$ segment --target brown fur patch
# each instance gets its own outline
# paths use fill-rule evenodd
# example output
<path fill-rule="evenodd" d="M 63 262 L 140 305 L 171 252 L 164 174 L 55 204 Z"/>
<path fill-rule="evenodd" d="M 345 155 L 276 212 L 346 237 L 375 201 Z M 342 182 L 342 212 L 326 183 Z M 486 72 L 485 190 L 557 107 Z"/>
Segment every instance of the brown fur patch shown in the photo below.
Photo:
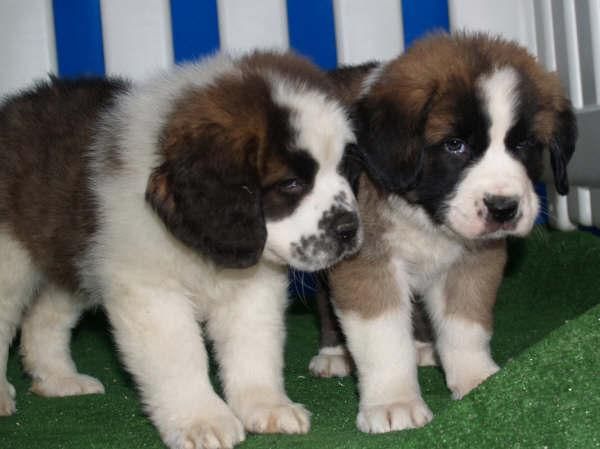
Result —
<path fill-rule="evenodd" d="M 182 151 L 194 151 L 200 153 L 205 150 L 200 146 L 203 141 L 210 140 L 213 147 L 222 148 L 222 152 L 209 154 L 216 169 L 220 166 L 240 169 L 248 165 L 250 169 L 255 171 L 263 187 L 283 178 L 290 173 L 289 167 L 281 153 L 291 137 L 289 126 L 289 110 L 274 103 L 270 86 L 264 75 L 266 69 L 278 70 L 282 66 L 287 71 L 291 70 L 293 60 L 314 78 L 320 78 L 312 73 L 317 70 L 309 64 L 310 69 L 305 67 L 302 59 L 289 56 L 258 53 L 243 59 L 240 63 L 242 74 L 229 74 L 218 79 L 208 87 L 203 87 L 187 95 L 178 102 L 163 132 L 162 149 L 167 160 L 180 158 Z M 295 79 L 299 79 L 301 75 L 295 74 Z"/>
<path fill-rule="evenodd" d="M 298 56 L 291 52 L 285 53 L 256 52 L 244 57 L 240 61 L 240 67 L 244 72 L 251 73 L 255 72 L 263 74 L 269 71 L 298 86 L 304 86 L 328 95 L 334 96 L 336 91 L 333 84 L 326 74 L 305 58 Z"/>
<path fill-rule="evenodd" d="M 121 81 L 91 80 L 63 81 L 55 80 L 9 99 L 0 107 L 0 224 L 8 224 L 8 228 L 27 248 L 36 264 L 52 281 L 68 288 L 77 288 L 76 263 L 96 226 L 95 209 L 88 186 L 89 171 L 86 163 L 88 148 L 92 138 L 93 128 L 101 109 L 112 103 L 115 94 L 126 88 Z M 112 167 L 119 166 L 118 160 L 112 160 Z"/>
<path fill-rule="evenodd" d="M 452 104 L 452 92 L 459 90 L 473 90 L 482 75 L 489 73 L 493 70 L 507 66 L 513 67 L 527 83 L 533 94 L 540 102 L 540 108 L 534 119 L 538 136 L 544 144 L 548 144 L 558 125 L 556 112 L 563 111 L 569 107 L 558 77 L 555 73 L 546 72 L 525 49 L 517 44 L 487 35 L 458 34 L 450 35 L 441 34 L 421 40 L 413 45 L 405 54 L 389 63 L 372 89 L 369 95 L 373 100 L 384 99 L 397 105 L 409 116 L 414 117 L 414 121 L 406 126 L 417 125 L 419 116 L 427 106 L 432 111 L 428 118 L 425 135 L 428 143 L 438 142 L 442 138 L 447 137 L 447 133 L 456 114 Z"/>
<path fill-rule="evenodd" d="M 485 243 L 472 250 L 467 250 L 459 261 L 453 265 L 448 274 L 445 290 L 446 294 L 446 303 L 445 314 L 459 317 L 479 323 L 486 329 L 491 331 L 493 326 L 493 308 L 496 301 L 497 291 L 501 283 L 507 258 L 506 245 L 506 240 L 498 240 Z"/>
<path fill-rule="evenodd" d="M 384 197 L 364 174 L 360 179 L 358 201 L 363 225 L 364 239 L 362 248 L 358 253 L 336 265 L 330 272 L 329 277 L 332 300 L 339 310 L 355 312 L 366 318 L 380 315 L 390 308 L 401 306 L 399 300 L 402 296 L 390 266 L 390 252 L 380 237 L 386 228 L 386 223 L 379 210 L 379 205 Z"/>

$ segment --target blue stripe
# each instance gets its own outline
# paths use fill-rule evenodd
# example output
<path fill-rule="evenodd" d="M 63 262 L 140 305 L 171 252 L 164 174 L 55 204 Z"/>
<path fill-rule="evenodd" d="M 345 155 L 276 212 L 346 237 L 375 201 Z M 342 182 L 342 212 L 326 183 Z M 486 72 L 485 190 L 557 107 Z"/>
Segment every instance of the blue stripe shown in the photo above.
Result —
<path fill-rule="evenodd" d="M 447 0 L 404 0 L 402 3 L 402 8 L 405 48 L 408 48 L 412 42 L 430 32 L 442 30 L 449 31 L 449 21 Z"/>
<path fill-rule="evenodd" d="M 219 49 L 220 43 L 219 37 L 217 5 L 216 0 L 171 0 L 171 17 L 172 23 L 174 55 L 176 63 L 192 60 L 214 52 Z"/>
<path fill-rule="evenodd" d="M 53 9 L 58 69 L 59 76 L 66 77 L 89 76 L 102 76 L 105 72 L 102 38 L 102 32 L 99 0 L 53 0 Z"/>
<path fill-rule="evenodd" d="M 310 58 L 315 63 L 325 69 L 336 68 L 337 58 L 332 0 L 287 0 L 288 25 L 290 46 L 299 53 Z"/>

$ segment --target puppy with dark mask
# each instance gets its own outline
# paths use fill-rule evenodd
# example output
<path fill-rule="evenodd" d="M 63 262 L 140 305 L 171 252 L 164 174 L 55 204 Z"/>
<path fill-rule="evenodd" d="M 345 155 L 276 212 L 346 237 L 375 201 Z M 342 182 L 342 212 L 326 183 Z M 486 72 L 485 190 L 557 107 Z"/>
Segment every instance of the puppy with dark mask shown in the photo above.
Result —
<path fill-rule="evenodd" d="M 576 118 L 555 74 L 546 72 L 524 49 L 515 44 L 483 34 L 434 35 L 415 44 L 407 53 L 387 63 L 341 68 L 331 73 L 345 99 L 352 105 L 358 142 L 355 155 L 366 168 L 366 173 L 354 179 L 366 236 L 362 250 L 328 271 L 329 283 L 319 294 L 323 328 L 320 353 L 311 360 L 310 369 L 317 376 L 347 375 L 352 366 L 325 298 L 330 296 L 358 375 L 360 399 L 357 427 L 364 432 L 378 433 L 424 426 L 433 416 L 421 397 L 417 376 L 417 364 L 441 363 L 451 395 L 458 400 L 499 369 L 490 352 L 494 305 L 506 260 L 506 237 L 528 235 L 540 208 L 533 184 L 541 178 L 544 158 L 549 155 L 557 192 L 568 193 L 567 164 L 573 152 L 576 138 Z M 431 322 L 434 348 L 418 323 L 415 331 L 412 324 L 425 316 Z"/>

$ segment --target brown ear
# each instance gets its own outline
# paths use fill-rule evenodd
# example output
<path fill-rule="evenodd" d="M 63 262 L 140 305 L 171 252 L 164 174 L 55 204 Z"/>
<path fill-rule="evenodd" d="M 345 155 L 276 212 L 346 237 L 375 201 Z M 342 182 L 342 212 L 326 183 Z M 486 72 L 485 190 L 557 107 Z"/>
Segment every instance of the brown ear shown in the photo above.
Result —
<path fill-rule="evenodd" d="M 227 268 L 245 268 L 257 263 L 263 251 L 267 234 L 262 209 L 259 184 L 256 171 L 246 155 L 249 149 L 236 149 L 235 144 L 211 133 L 190 138 L 184 138 L 171 143 L 170 153 L 175 154 L 152 172 L 147 185 L 146 199 L 174 236 L 188 246 L 210 258 L 217 265 Z"/>

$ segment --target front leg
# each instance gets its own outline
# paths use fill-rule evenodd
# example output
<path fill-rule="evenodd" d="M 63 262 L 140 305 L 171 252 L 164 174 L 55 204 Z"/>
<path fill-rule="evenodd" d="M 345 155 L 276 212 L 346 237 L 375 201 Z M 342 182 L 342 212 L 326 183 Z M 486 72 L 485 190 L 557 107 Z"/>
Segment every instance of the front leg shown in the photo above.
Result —
<path fill-rule="evenodd" d="M 166 445 L 173 449 L 224 449 L 231 448 L 245 438 L 243 427 L 226 404 L 213 390 L 208 376 L 207 357 L 199 325 L 195 319 L 195 312 L 187 298 L 177 293 L 150 288 L 137 288 L 133 287 L 107 293 L 105 304 L 123 360 L 137 382 L 147 412 L 159 431 Z"/>
<path fill-rule="evenodd" d="M 450 271 L 447 277 L 439 280 L 424 297 L 425 302 L 430 313 L 436 334 L 436 346 L 446 377 L 446 382 L 454 399 L 460 399 L 500 369 L 491 357 L 490 342 L 492 334 L 493 312 L 497 291 L 501 281 L 506 257 L 504 241 L 488 243 L 484 247 L 466 254 Z"/>
<path fill-rule="evenodd" d="M 360 400 L 357 427 L 363 432 L 380 433 L 424 426 L 432 419 L 432 414 L 421 397 L 417 374 L 417 359 L 412 330 L 410 291 L 401 265 L 393 262 L 386 266 L 372 264 L 361 264 L 358 258 L 341 265 L 331 276 L 333 298 L 348 345 L 357 369 L 359 384 Z"/>
<path fill-rule="evenodd" d="M 317 377 L 344 377 L 350 375 L 352 368 L 352 363 L 351 358 L 345 346 L 337 318 L 334 313 L 330 297 L 330 291 L 327 272 L 319 273 L 316 298 L 317 308 L 320 326 L 320 332 L 319 349 L 318 354 L 312 358 L 309 365 L 309 369 L 312 374 Z"/>
<path fill-rule="evenodd" d="M 294 403 L 289 399 L 285 391 L 283 381 L 283 356 L 285 335 L 284 322 L 284 313 L 287 300 L 286 291 L 287 279 L 285 271 L 270 271 L 263 267 L 259 275 L 254 276 L 254 280 L 239 286 L 233 297 L 218 305 L 211 311 L 208 322 L 208 330 L 215 344 L 216 355 L 221 368 L 221 376 L 227 401 L 248 431 L 259 433 L 307 433 L 310 426 L 309 414 L 302 405 Z"/>

